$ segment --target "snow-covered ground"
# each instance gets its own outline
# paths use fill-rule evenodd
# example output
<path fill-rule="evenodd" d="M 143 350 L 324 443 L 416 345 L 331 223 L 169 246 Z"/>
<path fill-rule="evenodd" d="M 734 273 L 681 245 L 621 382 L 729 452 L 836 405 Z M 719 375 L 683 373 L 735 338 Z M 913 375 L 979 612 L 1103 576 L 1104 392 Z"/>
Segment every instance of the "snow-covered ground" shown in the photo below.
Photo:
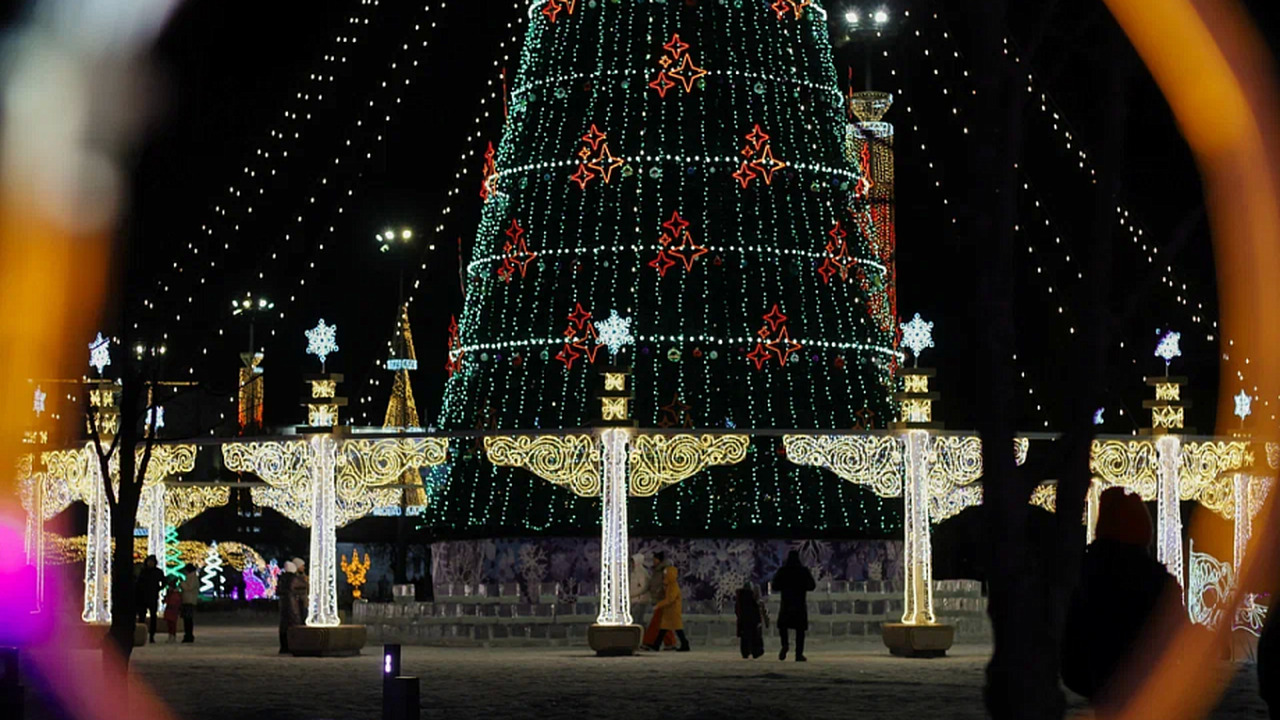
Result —
<path fill-rule="evenodd" d="M 630 658 L 597 658 L 584 648 L 489 648 L 404 647 L 402 672 L 421 678 L 423 718 L 535 718 L 568 717 L 655 720 L 769 718 L 773 720 L 848 717 L 901 719 L 982 718 L 981 689 L 989 646 L 959 646 L 945 659 L 913 660 L 890 657 L 882 646 L 864 642 L 811 646 L 808 663 L 778 662 L 776 642 L 764 659 L 743 661 L 734 647 L 696 647 L 692 653 L 648 653 Z M 208 627 L 198 629 L 195 645 L 157 644 L 136 650 L 132 668 L 172 707 L 177 717 L 189 720 L 237 720 L 241 718 L 354 720 L 380 717 L 380 646 L 369 646 L 363 656 L 352 658 L 299 658 L 278 655 L 274 627 Z M 1213 718 L 1266 718 L 1265 707 L 1258 698 L 1252 668 L 1239 668 Z M 29 718 L 48 718 L 36 698 L 29 698 Z M 95 654 L 81 651 L 75 663 L 90 672 Z M 1077 697 L 1072 707 L 1084 707 Z"/>

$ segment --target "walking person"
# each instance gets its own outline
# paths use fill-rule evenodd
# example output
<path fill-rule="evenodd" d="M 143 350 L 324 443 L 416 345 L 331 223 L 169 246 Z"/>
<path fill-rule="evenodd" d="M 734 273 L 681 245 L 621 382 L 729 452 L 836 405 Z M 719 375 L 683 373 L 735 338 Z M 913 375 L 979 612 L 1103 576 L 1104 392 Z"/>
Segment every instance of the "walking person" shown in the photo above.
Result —
<path fill-rule="evenodd" d="M 656 650 L 660 649 L 663 643 L 668 647 L 674 647 L 675 642 L 671 635 L 663 632 L 661 622 L 662 610 L 658 607 L 664 597 L 665 575 L 665 569 L 672 565 L 665 560 L 665 552 L 659 551 L 654 553 L 651 570 L 648 580 L 646 590 L 650 603 L 654 606 L 652 617 L 644 635 L 643 646 Z"/>
<path fill-rule="evenodd" d="M 142 569 L 138 576 L 135 584 L 137 619 L 139 624 L 147 624 L 150 641 L 154 645 L 157 629 L 159 596 L 164 584 L 164 573 L 158 567 L 157 557 L 149 554 L 144 561 Z M 150 616 L 148 621 L 148 611 Z"/>
<path fill-rule="evenodd" d="M 184 575 L 180 585 L 181 595 L 181 605 L 180 614 L 183 621 L 184 635 L 181 643 L 194 643 L 194 617 L 199 595 L 199 582 L 195 566 L 188 564 L 184 570 Z"/>
<path fill-rule="evenodd" d="M 735 608 L 737 623 L 737 634 L 740 640 L 740 651 L 743 658 L 759 659 L 764 653 L 763 632 L 769 625 L 768 611 L 753 583 L 748 579 L 736 593 Z"/>
<path fill-rule="evenodd" d="M 177 642 L 177 630 L 182 601 L 181 583 L 179 579 L 175 577 L 168 578 L 165 599 L 165 609 L 163 614 L 166 625 L 169 643 Z"/>
<path fill-rule="evenodd" d="M 680 646 L 676 649 L 681 652 L 690 651 L 690 645 L 684 631 L 682 619 L 682 594 L 677 581 L 677 571 L 675 567 L 668 565 L 663 572 L 664 583 L 663 590 L 663 598 L 656 609 L 661 610 L 660 633 L 664 639 L 674 633 L 680 642 Z M 660 645 L 656 642 L 650 646 L 650 650 L 659 651 Z"/>
<path fill-rule="evenodd" d="M 291 586 L 297 571 L 296 565 L 291 561 L 287 561 L 284 566 L 284 570 L 277 578 L 277 592 L 279 615 L 279 641 L 280 645 L 279 654 L 286 654 L 290 653 L 288 641 L 288 630 L 292 625 L 299 624 L 300 620 L 296 620 L 292 599 Z"/>
<path fill-rule="evenodd" d="M 779 656 L 779 660 L 785 660 L 789 651 L 789 630 L 794 630 L 796 637 L 796 662 L 804 662 L 808 659 L 804 656 L 805 634 L 808 628 L 807 593 L 816 589 L 816 583 L 810 571 L 801 563 L 799 551 L 792 549 L 784 564 L 776 573 L 772 585 L 781 595 L 781 604 L 777 621 L 777 627 L 780 632 L 782 645 Z"/>

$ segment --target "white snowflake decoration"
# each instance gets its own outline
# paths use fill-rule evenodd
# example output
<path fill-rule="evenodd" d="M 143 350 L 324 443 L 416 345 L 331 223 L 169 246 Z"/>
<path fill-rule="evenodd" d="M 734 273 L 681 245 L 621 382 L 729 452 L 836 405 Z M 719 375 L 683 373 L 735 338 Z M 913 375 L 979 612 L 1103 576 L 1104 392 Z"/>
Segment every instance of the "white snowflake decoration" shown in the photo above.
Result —
<path fill-rule="evenodd" d="M 599 341 L 607 347 L 611 355 L 616 355 L 623 347 L 634 344 L 635 340 L 631 332 L 632 319 L 619 316 L 616 310 L 613 310 L 608 318 L 595 324 L 598 335 Z"/>
<path fill-rule="evenodd" d="M 1104 417 L 1105 407 L 1099 407 L 1095 412 L 1093 416 L 1093 423 L 1096 427 L 1104 424 Z"/>
<path fill-rule="evenodd" d="M 99 331 L 95 340 L 89 344 L 90 354 L 90 366 L 95 368 L 101 377 L 104 368 L 111 364 L 110 351 L 110 338 L 104 338 Z"/>
<path fill-rule="evenodd" d="M 934 347 L 932 336 L 932 329 L 935 323 L 924 321 L 921 317 L 918 312 L 910 322 L 900 324 L 901 331 L 903 331 L 901 345 L 912 351 L 914 359 L 917 364 L 921 352 L 925 349 Z"/>
<path fill-rule="evenodd" d="M 339 348 L 336 342 L 336 325 L 326 325 L 324 320 L 320 319 L 316 327 L 304 332 L 309 342 L 305 353 L 317 356 L 321 361 L 323 370 L 327 357 L 331 354 L 337 352 Z"/>
<path fill-rule="evenodd" d="M 1161 338 L 1154 353 L 1156 357 L 1164 359 L 1167 367 L 1173 358 L 1182 356 L 1180 348 L 1180 332 L 1168 331 Z"/>
<path fill-rule="evenodd" d="M 36 416 L 39 417 L 46 411 L 46 403 L 47 393 L 43 392 L 41 387 L 38 384 L 34 391 L 33 406 L 33 410 Z"/>
<path fill-rule="evenodd" d="M 154 428 L 157 430 L 161 429 L 165 427 L 164 412 L 164 407 L 158 406 L 150 409 L 148 413 L 147 422 L 147 427 L 150 428 L 154 420 Z"/>
<path fill-rule="evenodd" d="M 1242 420 L 1251 415 L 1251 408 L 1252 398 L 1242 389 L 1234 398 L 1234 414 Z"/>

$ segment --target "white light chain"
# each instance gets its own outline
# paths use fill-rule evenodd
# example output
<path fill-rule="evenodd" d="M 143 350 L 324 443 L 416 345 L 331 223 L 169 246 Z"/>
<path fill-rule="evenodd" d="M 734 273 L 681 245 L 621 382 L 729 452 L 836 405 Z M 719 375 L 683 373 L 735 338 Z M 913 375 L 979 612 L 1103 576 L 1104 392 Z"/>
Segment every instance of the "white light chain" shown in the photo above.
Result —
<path fill-rule="evenodd" d="M 629 485 L 627 477 L 627 455 L 629 432 L 621 428 L 611 428 L 601 432 L 601 460 L 603 466 L 600 607 L 597 623 L 601 625 L 631 625 L 633 621 L 630 606 L 627 497 Z"/>

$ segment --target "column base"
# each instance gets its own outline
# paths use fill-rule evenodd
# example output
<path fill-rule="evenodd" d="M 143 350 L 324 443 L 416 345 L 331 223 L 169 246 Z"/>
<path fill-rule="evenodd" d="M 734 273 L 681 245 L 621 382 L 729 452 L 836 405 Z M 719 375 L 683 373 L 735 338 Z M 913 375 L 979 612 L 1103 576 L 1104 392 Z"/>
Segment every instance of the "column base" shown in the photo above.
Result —
<path fill-rule="evenodd" d="M 592 624 L 588 629 L 588 643 L 598 656 L 631 656 L 638 650 L 643 639 L 644 629 L 641 625 L 608 625 Z"/>
<path fill-rule="evenodd" d="M 882 640 L 893 655 L 904 657 L 921 658 L 943 657 L 954 642 L 955 630 L 954 626 L 941 624 L 923 625 L 909 625 L 901 623 L 885 623 L 882 627 Z"/>
<path fill-rule="evenodd" d="M 289 650 L 296 657 L 342 657 L 359 655 L 367 640 L 367 628 L 363 625 L 348 625 L 317 627 L 303 625 L 290 627 L 288 633 Z"/>

